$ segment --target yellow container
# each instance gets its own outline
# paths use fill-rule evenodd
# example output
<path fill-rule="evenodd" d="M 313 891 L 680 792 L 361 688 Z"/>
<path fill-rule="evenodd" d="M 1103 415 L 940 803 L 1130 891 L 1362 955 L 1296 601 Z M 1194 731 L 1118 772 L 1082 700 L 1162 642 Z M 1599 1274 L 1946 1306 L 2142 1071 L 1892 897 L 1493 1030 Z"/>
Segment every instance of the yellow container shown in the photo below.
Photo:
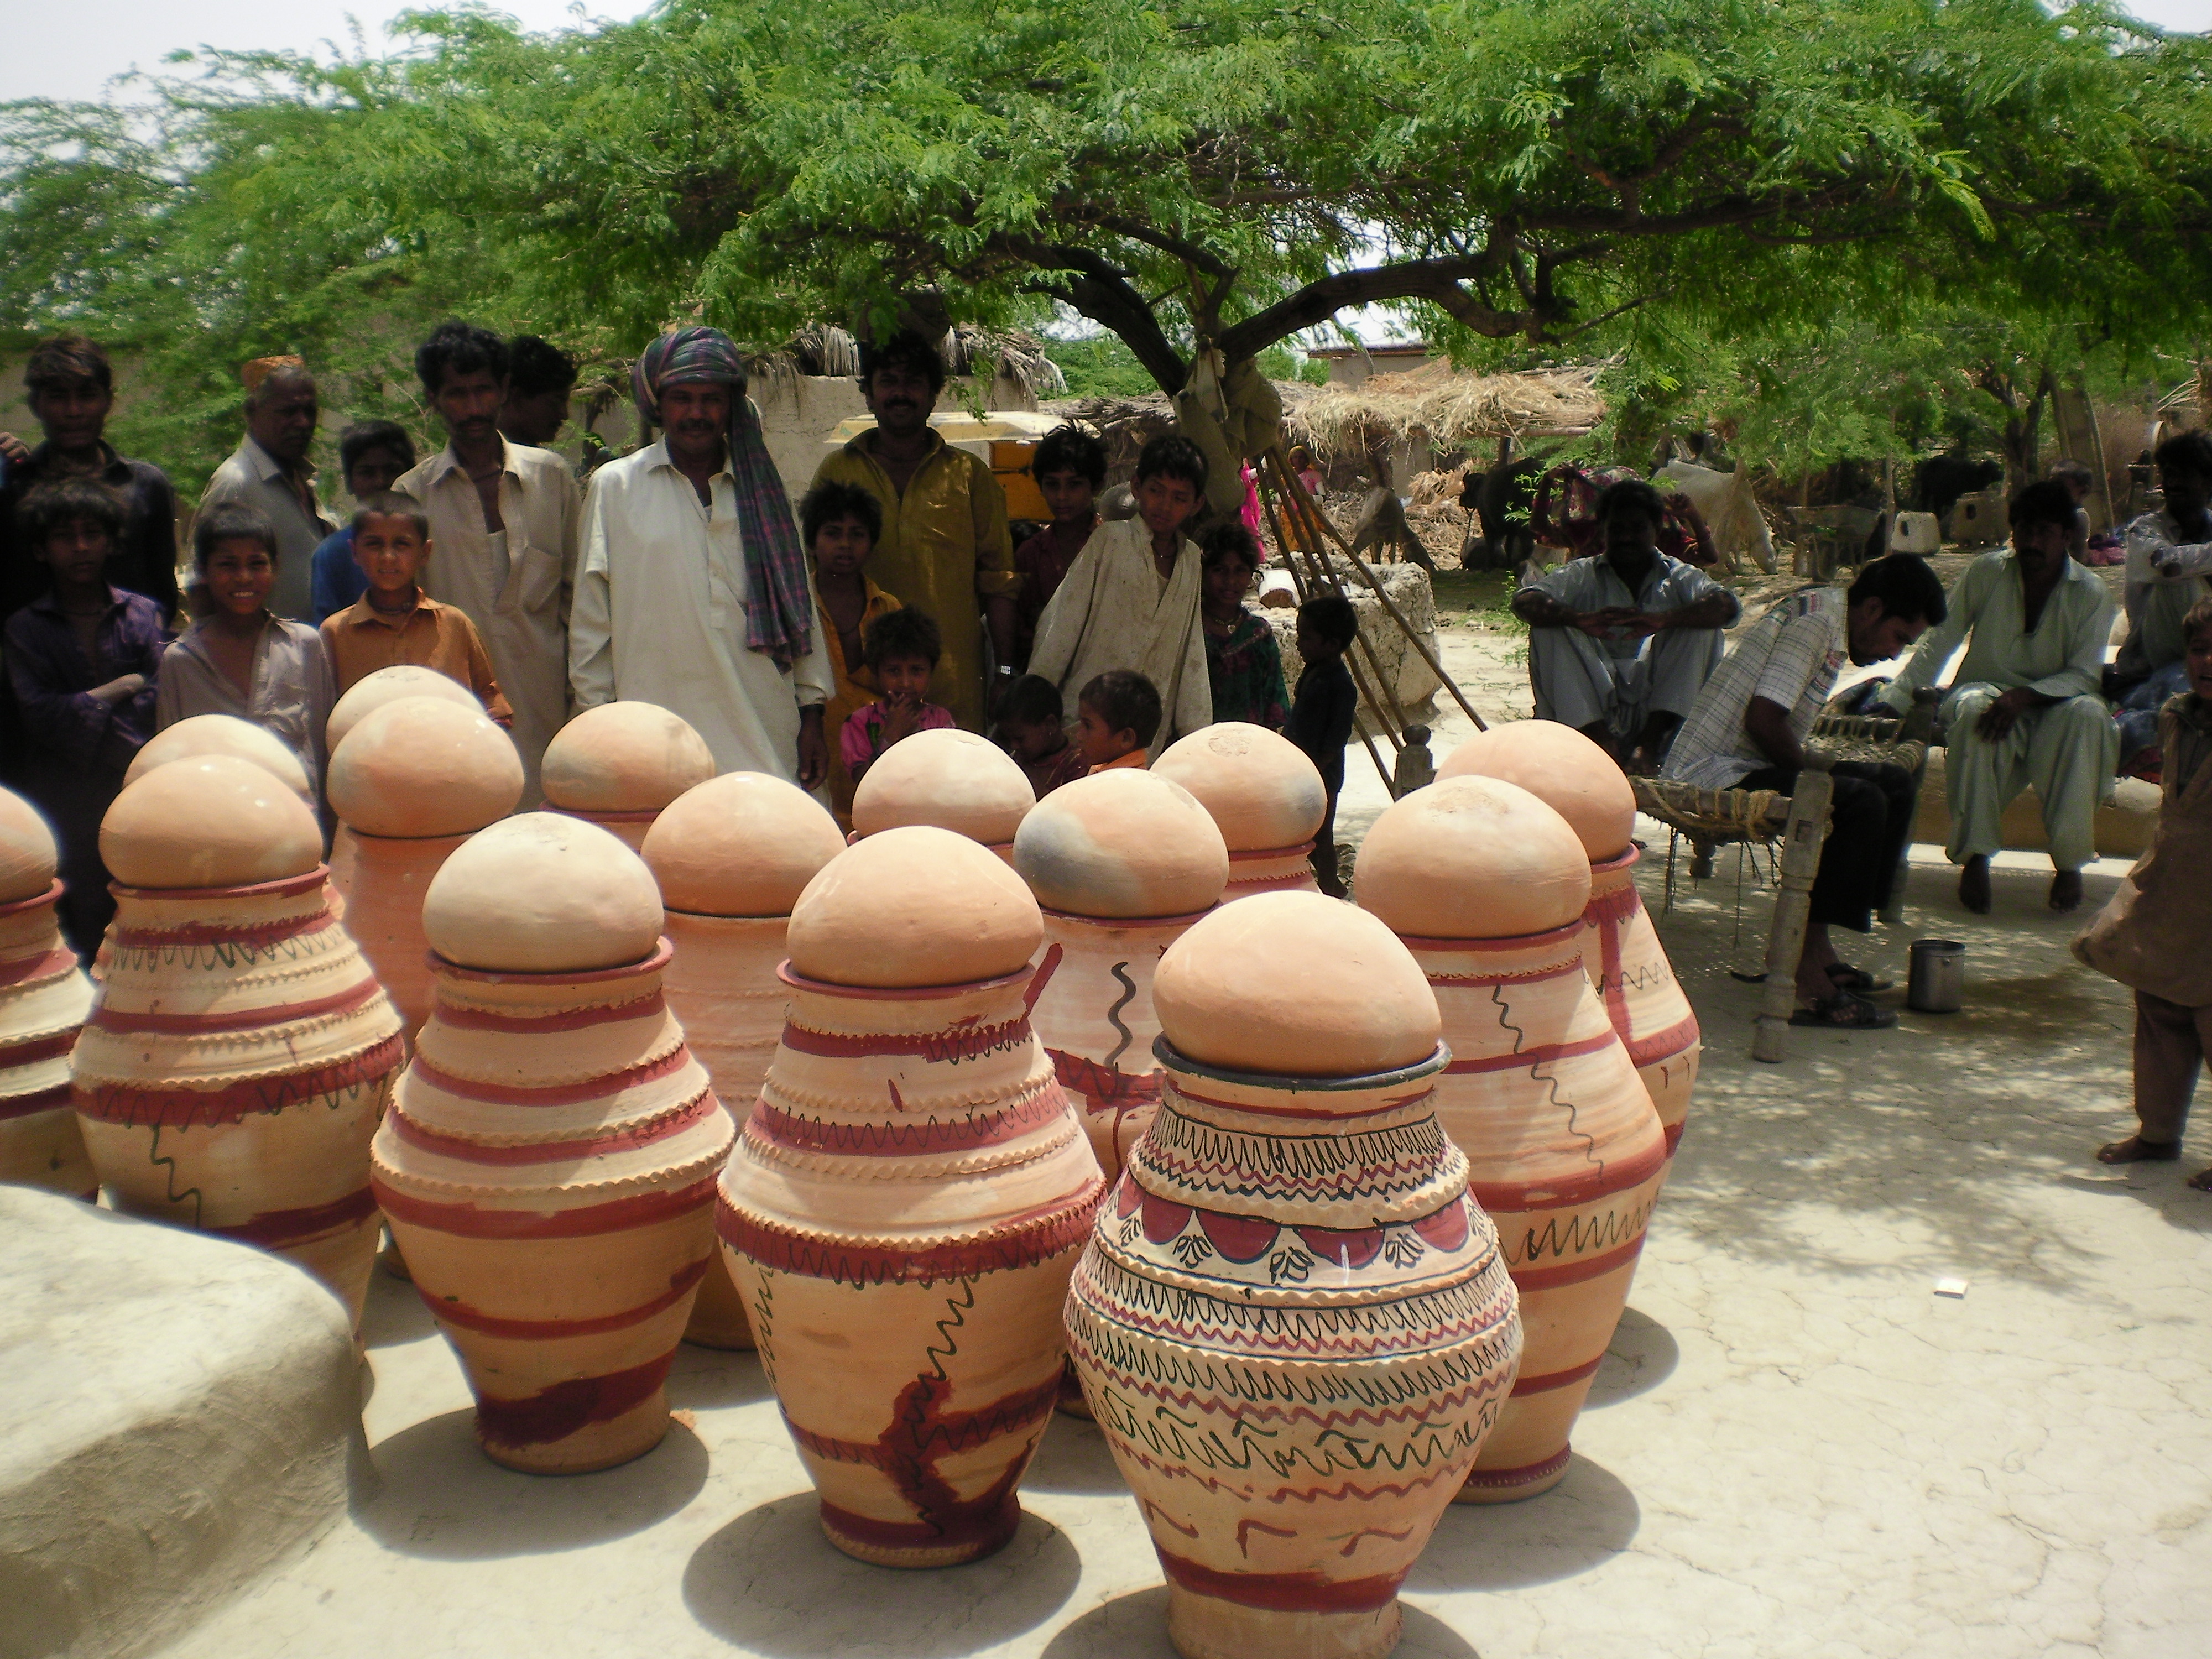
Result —
<path fill-rule="evenodd" d="M 994 440 L 990 443 L 990 465 L 1006 495 L 1010 518 L 1049 521 L 1052 515 L 1029 468 L 1037 447 L 1036 440 Z"/>

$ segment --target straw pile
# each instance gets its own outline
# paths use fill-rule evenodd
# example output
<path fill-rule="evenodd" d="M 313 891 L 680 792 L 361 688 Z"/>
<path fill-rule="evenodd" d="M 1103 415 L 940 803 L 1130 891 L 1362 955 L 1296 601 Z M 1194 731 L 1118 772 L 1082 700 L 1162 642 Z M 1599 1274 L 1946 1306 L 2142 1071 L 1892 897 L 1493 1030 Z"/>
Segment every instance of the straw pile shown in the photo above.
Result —
<path fill-rule="evenodd" d="M 1308 446 L 1319 459 L 1364 455 L 1406 441 L 1424 442 L 1445 453 L 1500 438 L 1578 436 L 1586 434 L 1602 418 L 1606 408 L 1594 385 L 1601 368 L 1594 365 L 1497 375 L 1468 375 L 1440 362 L 1411 372 L 1374 376 L 1358 387 L 1328 387 L 1285 416 L 1286 440 Z"/>

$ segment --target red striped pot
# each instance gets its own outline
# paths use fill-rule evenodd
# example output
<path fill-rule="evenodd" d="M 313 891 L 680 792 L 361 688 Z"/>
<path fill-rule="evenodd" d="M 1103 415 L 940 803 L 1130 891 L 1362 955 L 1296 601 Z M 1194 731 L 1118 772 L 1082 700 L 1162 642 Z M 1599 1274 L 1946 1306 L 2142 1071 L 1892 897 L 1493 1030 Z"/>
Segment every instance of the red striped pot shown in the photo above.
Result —
<path fill-rule="evenodd" d="M 71 1104 L 70 1070 L 71 1051 L 93 998 L 93 988 L 59 933 L 55 910 L 64 886 L 58 879 L 44 894 L 0 907 L 0 1182 L 31 1184 L 90 1200 L 97 1197 L 97 1183 Z"/>
<path fill-rule="evenodd" d="M 1453 1059 L 1437 1087 L 1437 1119 L 1469 1160 L 1472 1194 L 1494 1223 L 1520 1297 L 1527 1343 L 1511 1399 L 1460 1496 L 1462 1502 L 1507 1502 L 1542 1493 L 1565 1477 L 1571 1432 L 1626 1301 L 1649 1217 L 1665 1173 L 1666 1142 L 1655 1109 L 1583 969 L 1584 927 L 1579 921 L 1542 933 L 1497 940 L 1405 939 L 1435 991 Z"/>
<path fill-rule="evenodd" d="M 1589 931 L 1583 947 L 1588 974 L 1660 1115 L 1669 1158 L 1680 1144 L 1698 1068 L 1702 1044 L 1698 1024 L 1640 898 L 1632 872 L 1640 852 L 1632 845 L 1612 860 L 1591 865 L 1592 895 L 1583 919 Z"/>
<path fill-rule="evenodd" d="M 733 1139 L 732 1127 L 662 994 L 671 951 L 665 939 L 653 957 L 615 969 L 546 975 L 475 971 L 434 960 L 437 1001 L 373 1146 L 372 1182 L 420 1293 L 461 1358 L 477 1401 L 477 1438 L 493 1461 L 526 1472 L 579 1473 L 624 1463 L 658 1445 L 669 1423 L 664 1382 L 712 1249 L 712 1183 Z"/>
<path fill-rule="evenodd" d="M 1169 1583 L 1169 1635 L 1185 1659 L 1244 1659 L 1276 1655 L 1360 1659 L 1388 1653 L 1399 1638 L 1399 1588 L 1475 1460 L 1512 1387 L 1522 1342 L 1515 1294 L 1490 1223 L 1468 1196 L 1467 1161 L 1439 1129 L 1431 1094 L 1448 1054 L 1395 1072 L 1334 1080 L 1256 1076 L 1200 1066 L 1161 1039 L 1162 1108 L 1104 1208 L 1074 1277 L 1066 1310 L 1070 1351 L 1097 1423 L 1139 1504 Z"/>
<path fill-rule="evenodd" d="M 1268 891 L 1320 891 L 1310 859 L 1315 843 L 1310 840 L 1297 845 L 1278 848 L 1231 852 L 1230 878 L 1223 896 L 1224 902 Z"/>
<path fill-rule="evenodd" d="M 434 1000 L 428 946 L 422 922 L 422 899 L 429 884 L 447 859 L 471 836 L 393 837 L 367 835 L 340 823 L 333 841 L 330 880 L 344 902 L 341 919 L 399 1013 L 410 1042 L 429 1016 Z"/>
<path fill-rule="evenodd" d="M 780 1040 L 788 990 L 776 975 L 786 951 L 788 917 L 719 917 L 667 910 L 666 930 L 675 954 L 665 976 L 665 993 L 735 1129 L 752 1109 Z M 756 1346 L 736 1283 L 717 1249 L 704 1276 L 684 1338 L 697 1345 L 721 1350 L 750 1350 Z"/>
<path fill-rule="evenodd" d="M 331 911 L 325 869 L 246 887 L 197 890 L 113 889 L 119 908 L 103 948 L 103 975 L 72 1060 L 73 1101 L 94 1168 L 119 1209 L 258 1244 L 307 1267 L 340 1296 L 357 1328 L 380 1225 L 368 1178 L 368 1146 L 402 1055 L 400 1019 Z"/>
<path fill-rule="evenodd" d="M 791 1001 L 779 1048 L 722 1179 L 718 1227 L 788 1428 L 820 1494 L 823 1531 L 846 1553 L 878 1565 L 928 1568 L 975 1559 L 1003 1546 L 1020 1519 L 1015 1489 L 1049 1420 L 1062 1372 L 1061 1300 L 1104 1188 L 1095 1156 L 1030 1024 L 1030 971 L 975 983 L 918 989 L 860 990 L 800 977 L 785 966 Z"/>

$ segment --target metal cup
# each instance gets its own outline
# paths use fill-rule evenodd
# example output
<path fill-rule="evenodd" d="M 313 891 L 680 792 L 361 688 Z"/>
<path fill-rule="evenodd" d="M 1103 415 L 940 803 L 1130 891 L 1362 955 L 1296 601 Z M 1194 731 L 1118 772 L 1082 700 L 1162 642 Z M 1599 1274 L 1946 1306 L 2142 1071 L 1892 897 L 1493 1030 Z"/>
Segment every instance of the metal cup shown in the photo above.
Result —
<path fill-rule="evenodd" d="M 1960 1011 L 1962 1006 L 1965 945 L 1951 940 L 1927 939 L 1913 942 L 1910 948 L 1906 1006 L 1913 1011 L 1929 1013 L 1948 1013 Z"/>

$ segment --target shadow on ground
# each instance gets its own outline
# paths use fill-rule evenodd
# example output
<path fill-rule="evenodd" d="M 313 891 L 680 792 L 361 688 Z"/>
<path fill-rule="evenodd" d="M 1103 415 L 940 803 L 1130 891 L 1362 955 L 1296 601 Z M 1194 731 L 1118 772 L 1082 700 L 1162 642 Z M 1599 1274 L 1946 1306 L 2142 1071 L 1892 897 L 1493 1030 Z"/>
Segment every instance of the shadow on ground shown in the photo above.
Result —
<path fill-rule="evenodd" d="M 692 1554 L 683 1577 L 684 1600 L 698 1625 L 748 1653 L 790 1659 L 954 1659 L 1002 1644 L 1048 1621 L 1073 1593 L 1082 1570 L 1075 1548 L 1061 1532 L 1034 1514 L 1025 1514 L 1014 1539 L 994 1557 L 956 1568 L 913 1571 L 871 1566 L 834 1549 L 819 1529 L 817 1497 L 810 1491 L 762 1504 L 717 1531 Z"/>
<path fill-rule="evenodd" d="M 1416 1594 L 1507 1590 L 1585 1574 L 1628 1549 L 1641 1522 L 1641 1510 L 1632 1492 L 1613 1472 L 1577 1452 L 1561 1485 L 1537 1498 L 1513 1504 L 1450 1504 L 1407 1581 L 1406 1590 Z"/>
<path fill-rule="evenodd" d="M 1585 1409 L 1600 1408 L 1632 1398 L 1656 1388 L 1673 1373 L 1680 1361 L 1680 1349 L 1671 1332 L 1632 1307 L 1624 1310 L 1586 1399 Z"/>
<path fill-rule="evenodd" d="M 1095 1496 L 1125 1493 L 1128 1489 L 1096 1423 L 1056 1413 L 1021 1482 L 1024 1490 Z"/>
<path fill-rule="evenodd" d="M 1177 1659 L 1176 1650 L 1166 1636 L 1168 1592 L 1164 1585 L 1121 1595 L 1091 1610 L 1060 1631 L 1043 1650 L 1040 1659 Z M 1480 1659 L 1477 1650 L 1441 1620 L 1419 1608 L 1401 1602 L 1403 1636 L 1391 1659 Z"/>

